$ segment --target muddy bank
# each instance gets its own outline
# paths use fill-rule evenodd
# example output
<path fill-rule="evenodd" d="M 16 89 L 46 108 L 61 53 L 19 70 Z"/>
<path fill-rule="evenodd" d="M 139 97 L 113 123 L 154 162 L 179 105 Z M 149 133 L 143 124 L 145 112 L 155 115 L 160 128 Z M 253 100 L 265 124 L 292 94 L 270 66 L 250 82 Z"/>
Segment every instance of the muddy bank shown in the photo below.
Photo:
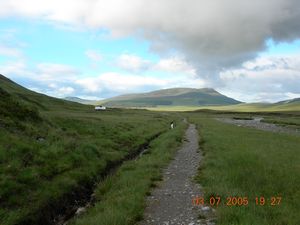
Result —
<path fill-rule="evenodd" d="M 267 131 L 280 133 L 284 133 L 296 135 L 300 135 L 300 130 L 295 128 L 290 128 L 277 125 L 263 122 L 261 120 L 264 118 L 260 117 L 255 117 L 251 120 L 247 119 L 242 119 L 222 118 L 215 118 L 218 120 L 222 122 L 223 122 L 236 125 L 239 126 L 250 127 L 261 130 Z"/>

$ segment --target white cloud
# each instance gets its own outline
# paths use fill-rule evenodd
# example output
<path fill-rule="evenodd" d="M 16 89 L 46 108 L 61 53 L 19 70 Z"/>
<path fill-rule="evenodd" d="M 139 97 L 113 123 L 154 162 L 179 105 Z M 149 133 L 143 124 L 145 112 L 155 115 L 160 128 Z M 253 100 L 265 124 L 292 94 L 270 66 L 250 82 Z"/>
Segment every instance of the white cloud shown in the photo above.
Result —
<path fill-rule="evenodd" d="M 25 61 L 21 60 L 16 60 L 18 61 L 10 61 L 4 64 L 0 64 L 0 68 L 1 74 L 6 75 L 10 77 L 16 77 L 20 76 L 25 77 L 29 77 L 33 76 L 33 72 L 32 72 L 27 69 L 27 65 L 26 65 Z"/>
<path fill-rule="evenodd" d="M 93 62 L 95 63 L 100 62 L 103 58 L 103 56 L 98 52 L 94 50 L 88 49 L 90 50 L 85 51 L 85 55 Z"/>
<path fill-rule="evenodd" d="M 101 98 L 97 96 L 89 95 L 78 95 L 80 96 L 76 96 L 79 98 L 89 100 L 95 101 L 99 100 L 103 100 L 105 98 Z"/>
<path fill-rule="evenodd" d="M 121 68 L 127 71 L 137 73 L 135 72 L 140 72 L 149 69 L 150 63 L 151 65 L 150 61 L 144 59 L 138 56 L 130 54 L 121 54 L 117 60 L 117 65 Z"/>
<path fill-rule="evenodd" d="M 300 37 L 300 30 L 298 24 L 300 20 L 300 2 L 296 0 L 226 0 L 215 0 L 211 1 L 203 0 L 165 0 L 157 1 L 135 0 L 128 1 L 120 0 L 79 0 L 75 1 L 69 0 L 46 0 L 42 1 L 36 0 L 0 0 L 0 16 L 20 16 L 34 18 L 66 24 L 96 28 L 104 28 L 110 30 L 113 36 L 137 35 L 151 42 L 152 49 L 157 51 L 178 49 L 197 67 L 198 73 L 216 75 L 216 72 L 235 66 L 255 57 L 258 51 L 264 50 L 266 39 L 271 38 L 280 42 L 295 40 Z"/>
<path fill-rule="evenodd" d="M 52 83 L 53 86 L 55 82 L 64 82 L 71 81 L 75 80 L 80 73 L 80 71 L 73 67 L 68 65 L 62 64 L 46 63 L 42 63 L 38 64 L 34 67 L 28 67 L 26 61 L 22 60 L 18 60 L 16 61 L 10 61 L 4 64 L 0 64 L 0 69 L 1 73 L 9 77 L 16 78 L 20 77 L 21 78 L 26 78 L 38 81 L 39 82 Z"/>
<path fill-rule="evenodd" d="M 63 26 L 102 29 L 108 30 L 113 37 L 135 36 L 149 41 L 152 50 L 166 57 L 165 52 L 178 52 L 185 57 L 164 58 L 156 64 L 150 62 L 136 55 L 122 54 L 118 60 L 118 65 L 129 73 L 140 74 L 144 71 L 154 72 L 159 71 L 176 74 L 172 77 L 158 78 L 134 75 L 105 73 L 96 77 L 78 78 L 80 72 L 76 69 L 65 65 L 55 64 L 41 64 L 33 69 L 28 68 L 23 60 L 18 60 L 0 66 L 1 73 L 16 76 L 28 77 L 47 84 L 52 83 L 52 88 L 58 88 L 63 87 L 54 82 L 59 80 L 66 87 L 68 82 L 83 86 L 88 90 L 94 92 L 111 89 L 133 91 L 138 90 L 142 87 L 151 85 L 156 87 L 197 85 L 212 84 L 223 89 L 249 101 L 259 99 L 272 101 L 287 96 L 299 96 L 299 83 L 300 63 L 299 56 L 267 58 L 263 57 L 255 58 L 258 52 L 263 51 L 266 47 L 266 40 L 271 38 L 275 42 L 289 42 L 300 38 L 299 22 L 300 18 L 300 1 L 296 0 L 211 0 L 165 0 L 157 1 L 135 0 L 126 1 L 122 0 L 43 0 L 0 0 L 0 18 L 13 16 L 31 18 L 49 22 Z M 10 32 L 0 48 L 0 54 L 11 57 L 19 57 L 21 53 L 20 45 L 7 45 L 15 32 Z M 89 49 L 86 54 L 92 61 L 97 62 L 101 60 L 101 54 Z M 177 76 L 181 73 L 188 76 Z"/>
<path fill-rule="evenodd" d="M 115 73 L 105 73 L 96 77 L 92 77 L 80 79 L 76 81 L 76 83 L 82 86 L 88 92 L 100 92 L 104 89 L 117 92 L 131 92 L 136 89 L 142 87 L 155 85 L 153 86 L 162 86 L 165 84 L 164 80 L 150 77 L 146 77 L 137 75 L 131 75 Z"/>
<path fill-rule="evenodd" d="M 47 63 L 41 63 L 37 65 L 36 73 L 37 79 L 44 81 L 51 81 L 59 79 L 60 81 L 64 81 L 68 80 L 71 81 L 75 79 L 80 73 L 77 69 L 71 66 L 63 64 Z"/>
<path fill-rule="evenodd" d="M 66 96 L 70 95 L 74 93 L 75 89 L 71 87 L 60 87 L 58 90 L 57 96 Z"/>
<path fill-rule="evenodd" d="M 59 86 L 55 83 L 51 83 L 47 85 L 49 86 L 47 87 L 54 89 L 58 87 Z"/>
<path fill-rule="evenodd" d="M 5 46 L 4 45 L 0 45 L 0 55 L 10 57 L 14 57 L 19 58 L 17 57 L 22 57 L 22 55 L 23 55 L 21 50 L 17 48 Z"/>
<path fill-rule="evenodd" d="M 300 96 L 300 55 L 293 55 L 295 56 L 277 57 L 260 57 L 254 60 L 245 63 L 242 68 L 227 71 L 220 74 L 221 79 L 224 83 L 224 87 L 220 89 L 227 93 L 231 92 L 231 93 L 235 92 L 233 96 L 239 96 L 240 99 L 244 101 L 267 101 L 274 102 L 280 100 L 287 99 L 293 96 Z"/>
<path fill-rule="evenodd" d="M 110 72 L 101 74 L 97 76 L 82 75 L 78 69 L 68 65 L 48 63 L 41 63 L 32 68 L 28 67 L 24 61 L 20 61 L 15 63 L 9 63 L 5 65 L 0 65 L 0 70 L 6 75 L 14 79 L 22 79 L 26 78 L 32 90 L 45 93 L 57 97 L 63 97 L 72 95 L 77 96 L 97 96 L 98 99 L 103 96 L 111 97 L 119 94 L 148 91 L 161 88 L 180 87 L 194 87 L 196 88 L 205 87 L 205 81 L 198 77 L 188 76 L 183 73 L 171 73 L 168 75 L 161 77 L 150 75 L 119 73 Z M 168 65 L 168 63 L 162 63 L 160 64 L 152 64 L 150 68 L 153 72 L 154 68 L 162 70 L 184 71 L 182 66 L 178 66 L 173 68 L 165 66 L 163 67 L 160 65 Z"/>
<path fill-rule="evenodd" d="M 300 98 L 300 93 L 297 94 L 288 92 L 286 93 L 285 93 L 288 98 L 289 99 Z"/>
<path fill-rule="evenodd" d="M 0 65 L 1 73 L 15 79 L 26 79 L 32 89 L 57 97 L 63 97 L 72 95 L 77 96 L 97 96 L 97 98 L 109 97 L 120 94 L 147 91 L 164 88 L 179 87 L 192 87 L 196 88 L 209 87 L 205 79 L 202 79 L 196 76 L 188 76 L 186 71 L 190 71 L 190 67 L 185 63 L 173 63 L 172 59 L 163 59 L 158 63 L 150 66 L 152 72 L 156 68 L 174 71 L 161 77 L 150 75 L 146 75 L 122 73 L 104 73 L 94 77 L 83 75 L 75 68 L 68 65 L 48 63 L 43 63 L 37 64 L 35 68 L 28 68 L 25 61 L 8 62 L 6 65 Z M 219 91 L 230 96 L 246 102 L 261 101 L 269 101 L 273 102 L 286 99 L 300 96 L 300 56 L 294 55 L 295 56 L 277 57 L 262 57 L 246 62 L 240 69 L 226 70 L 219 75 L 224 86 L 217 88 Z M 175 72 L 182 71 L 182 73 Z"/>
<path fill-rule="evenodd" d="M 90 93 L 94 93 L 98 92 L 98 93 L 102 91 L 102 87 L 101 89 L 102 84 L 99 78 L 94 78 L 86 77 L 88 78 L 84 78 L 76 80 L 75 83 L 79 85 L 84 88 L 85 92 Z"/>
<path fill-rule="evenodd" d="M 123 54 L 118 57 L 117 62 L 117 66 L 126 71 L 135 73 L 139 73 L 147 71 L 156 72 L 174 73 L 179 74 L 187 75 L 196 76 L 196 69 L 183 58 L 178 56 L 168 57 L 170 58 L 164 58 L 160 59 L 157 63 L 152 62 L 136 55 L 130 54 Z"/>
<path fill-rule="evenodd" d="M 105 73 L 96 77 L 92 77 L 80 79 L 77 80 L 76 83 L 84 88 L 86 92 L 91 93 L 99 93 L 104 90 L 118 94 L 131 93 L 144 91 L 148 89 L 154 90 L 155 89 L 177 87 L 194 87 L 196 88 L 205 87 L 205 82 L 199 78 L 191 78 L 184 76 L 177 76 L 158 78 L 147 76 L 113 73 Z"/>
<path fill-rule="evenodd" d="M 185 60 L 178 57 L 172 57 L 174 58 L 169 58 L 161 59 L 153 68 L 154 70 L 170 72 L 175 73 L 179 73 L 196 76 L 196 70 L 192 65 L 188 64 Z"/>
<path fill-rule="evenodd" d="M 73 87 L 65 87 L 67 86 L 58 87 L 56 84 L 55 87 L 51 87 L 50 89 L 46 89 L 43 87 L 41 87 L 31 86 L 27 88 L 29 89 L 36 92 L 45 94 L 47 95 L 56 97 L 61 98 L 72 96 L 74 94 L 75 90 Z"/>
<path fill-rule="evenodd" d="M 32 68 L 27 66 L 26 62 L 22 60 L 19 60 L 14 62 L 9 62 L 5 64 L 0 65 L 0 70 L 2 74 L 10 78 L 34 91 L 46 94 L 57 97 L 63 97 L 75 94 L 76 90 L 73 86 L 75 81 L 78 77 L 80 73 L 75 68 L 68 65 L 48 63 L 41 63 Z"/>

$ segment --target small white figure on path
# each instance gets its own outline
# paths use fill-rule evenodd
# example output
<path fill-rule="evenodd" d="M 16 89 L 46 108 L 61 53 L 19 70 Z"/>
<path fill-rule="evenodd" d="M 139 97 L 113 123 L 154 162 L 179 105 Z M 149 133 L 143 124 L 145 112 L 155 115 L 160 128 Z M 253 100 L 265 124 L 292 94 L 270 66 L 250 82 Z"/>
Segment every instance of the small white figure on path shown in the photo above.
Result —
<path fill-rule="evenodd" d="M 174 127 L 174 122 L 172 121 L 170 125 L 171 129 L 175 128 Z"/>

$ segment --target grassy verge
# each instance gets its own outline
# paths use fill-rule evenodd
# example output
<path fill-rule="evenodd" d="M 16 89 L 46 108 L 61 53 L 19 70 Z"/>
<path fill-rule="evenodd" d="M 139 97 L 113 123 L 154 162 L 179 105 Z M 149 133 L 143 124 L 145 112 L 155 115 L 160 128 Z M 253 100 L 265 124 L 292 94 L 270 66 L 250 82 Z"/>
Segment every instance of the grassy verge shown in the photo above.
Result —
<path fill-rule="evenodd" d="M 155 186 L 155 181 L 161 180 L 161 170 L 170 160 L 176 151 L 181 142 L 186 126 L 186 125 L 182 123 L 174 129 L 162 135 L 150 144 L 149 152 L 137 160 L 124 163 L 118 170 L 116 174 L 107 178 L 106 180 L 97 187 L 96 195 L 97 201 L 94 207 L 89 209 L 86 214 L 84 214 L 71 223 L 74 225 L 126 225 L 133 224 L 142 218 L 145 205 L 145 196 L 149 194 L 151 187 Z"/>
<path fill-rule="evenodd" d="M 92 183 L 112 165 L 121 161 L 133 153 L 157 134 L 167 130 L 171 121 L 179 121 L 180 117 L 174 113 L 162 113 L 143 110 L 109 109 L 105 111 L 95 112 L 94 107 L 70 102 L 36 93 L 26 89 L 0 75 L 0 225 L 27 224 L 51 224 L 54 216 L 63 213 L 64 207 L 72 202 L 74 204 L 75 197 L 80 196 L 77 191 L 88 189 Z"/>
<path fill-rule="evenodd" d="M 86 110 L 86 106 L 75 110 L 68 110 L 64 109 L 48 112 L 40 111 L 41 119 L 37 121 L 23 120 L 2 117 L 6 123 L 0 129 L 0 225 L 7 225 L 17 224 L 25 220 L 29 224 L 39 224 L 38 218 L 46 218 L 43 209 L 59 209 L 63 204 L 63 196 L 93 181 L 99 174 L 103 173 L 108 164 L 121 160 L 130 154 L 151 137 L 158 133 L 168 129 L 170 120 L 178 120 L 176 116 L 136 110 L 114 110 L 97 113 L 92 110 Z"/>
<path fill-rule="evenodd" d="M 298 137 L 275 133 L 261 131 L 222 123 L 211 118 L 200 114 L 191 114 L 191 120 L 195 122 L 199 127 L 204 153 L 204 158 L 202 167 L 199 173 L 199 181 L 204 187 L 205 193 L 205 198 L 208 199 L 212 196 L 221 196 L 221 203 L 217 208 L 218 224 L 223 225 L 251 225 L 255 224 L 264 225 L 295 225 L 300 224 L 300 219 L 299 215 L 300 207 L 300 175 L 299 171 L 300 159 L 300 140 Z M 226 206 L 226 198 L 230 196 L 247 197 L 250 204 L 243 206 Z M 280 205 L 271 206 L 271 196 L 278 197 L 282 197 Z M 256 205 L 255 197 L 259 197 L 262 196 L 266 199 L 265 205 Z"/>
<path fill-rule="evenodd" d="M 300 103 L 281 104 L 259 103 L 243 103 L 241 104 L 234 105 L 216 106 L 166 106 L 148 107 L 147 109 L 154 111 L 185 111 L 206 110 L 222 111 L 233 112 L 283 112 L 281 113 L 288 112 L 299 113 L 300 109 Z"/>
<path fill-rule="evenodd" d="M 266 118 L 261 121 L 267 123 L 275 124 L 283 126 L 293 127 L 296 128 L 300 128 L 300 118 L 298 117 L 287 117 L 289 118 L 283 117 L 269 117 L 271 118 Z"/>

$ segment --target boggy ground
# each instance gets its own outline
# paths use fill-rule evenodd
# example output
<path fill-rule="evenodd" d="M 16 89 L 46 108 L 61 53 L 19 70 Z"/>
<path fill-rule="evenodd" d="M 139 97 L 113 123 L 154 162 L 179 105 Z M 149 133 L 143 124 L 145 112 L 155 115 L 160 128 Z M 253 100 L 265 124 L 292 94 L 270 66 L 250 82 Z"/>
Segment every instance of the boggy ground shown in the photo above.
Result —
<path fill-rule="evenodd" d="M 222 118 L 217 118 L 217 120 L 227 123 L 232 124 L 239 126 L 251 127 L 257 129 L 261 130 L 274 132 L 291 134 L 296 135 L 300 135 L 300 129 L 295 128 L 291 128 L 277 125 L 272 123 L 267 123 L 262 121 L 263 118 L 258 117 L 251 120 L 247 119 L 242 119 Z"/>
<path fill-rule="evenodd" d="M 292 225 L 296 225 L 300 224 L 299 210 L 300 206 L 299 202 L 300 194 L 299 188 L 300 182 L 299 166 L 300 158 L 300 141 L 299 136 L 283 133 L 263 131 L 256 129 L 224 123 L 214 119 L 215 116 L 207 115 L 196 113 L 190 113 L 188 118 L 190 122 L 196 124 L 201 135 L 201 149 L 204 155 L 200 165 L 201 169 L 197 178 L 204 192 L 204 198 L 208 199 L 212 196 L 219 196 L 221 199 L 220 203 L 216 208 L 218 225 L 281 225 L 285 224 Z M 230 202 L 231 197 L 244 197 L 248 199 L 248 204 L 238 204 Z M 272 202 L 272 198 L 282 198 L 282 201 Z M 255 198 L 262 198 L 264 201 L 257 203 Z"/>

